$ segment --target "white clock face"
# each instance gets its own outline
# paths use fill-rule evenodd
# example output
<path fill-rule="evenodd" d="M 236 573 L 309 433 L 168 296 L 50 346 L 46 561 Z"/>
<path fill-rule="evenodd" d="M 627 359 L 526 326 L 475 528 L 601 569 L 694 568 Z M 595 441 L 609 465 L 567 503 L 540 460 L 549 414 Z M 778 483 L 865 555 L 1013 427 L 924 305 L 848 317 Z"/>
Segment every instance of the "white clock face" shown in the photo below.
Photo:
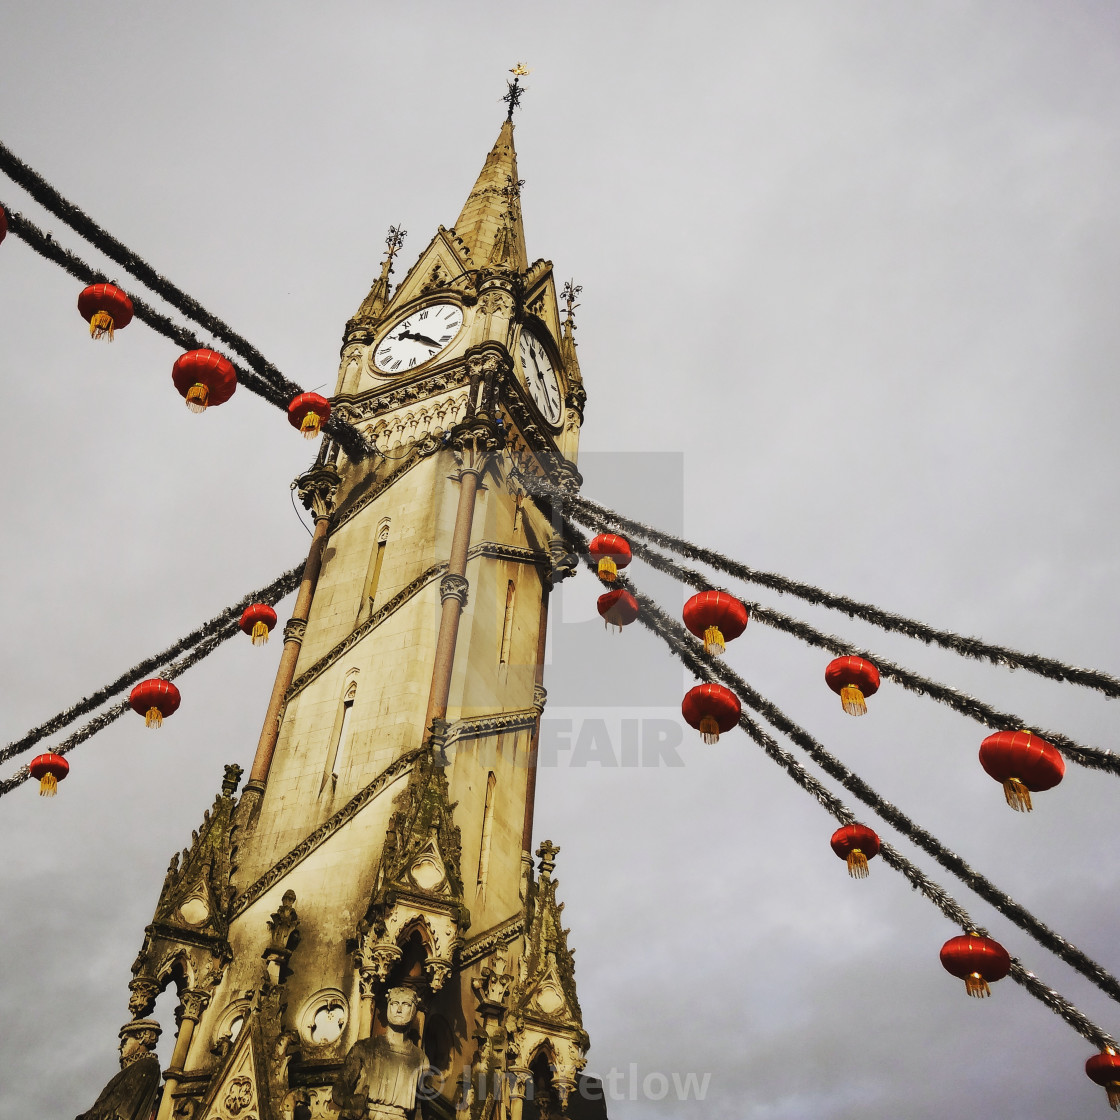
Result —
<path fill-rule="evenodd" d="M 463 311 L 458 305 L 447 303 L 431 305 L 413 313 L 393 326 L 374 351 L 374 364 L 380 372 L 392 374 L 404 374 L 435 357 L 453 340 L 463 323 Z"/>
<path fill-rule="evenodd" d="M 520 361 L 530 396 L 546 420 L 554 425 L 559 422 L 561 414 L 561 394 L 553 363 L 541 342 L 527 330 L 521 333 L 519 345 Z"/>

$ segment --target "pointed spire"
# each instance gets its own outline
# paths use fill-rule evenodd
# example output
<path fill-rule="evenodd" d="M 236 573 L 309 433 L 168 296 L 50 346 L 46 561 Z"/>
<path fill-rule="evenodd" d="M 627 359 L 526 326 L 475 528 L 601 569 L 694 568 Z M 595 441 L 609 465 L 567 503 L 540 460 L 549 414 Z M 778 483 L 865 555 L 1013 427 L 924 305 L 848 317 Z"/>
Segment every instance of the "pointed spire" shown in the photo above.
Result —
<path fill-rule="evenodd" d="M 393 260 L 408 232 L 397 226 L 391 226 L 386 241 L 387 249 L 378 278 L 374 281 L 370 291 L 355 316 L 355 320 L 368 320 L 375 321 L 379 319 L 388 301 L 390 293 L 389 278 L 393 269 Z"/>
<path fill-rule="evenodd" d="M 498 138 L 489 154 L 454 227 L 456 233 L 469 249 L 475 267 L 487 265 L 525 270 L 528 266 L 520 204 L 520 189 L 523 184 L 518 178 L 513 123 L 508 118 L 502 125 Z"/>

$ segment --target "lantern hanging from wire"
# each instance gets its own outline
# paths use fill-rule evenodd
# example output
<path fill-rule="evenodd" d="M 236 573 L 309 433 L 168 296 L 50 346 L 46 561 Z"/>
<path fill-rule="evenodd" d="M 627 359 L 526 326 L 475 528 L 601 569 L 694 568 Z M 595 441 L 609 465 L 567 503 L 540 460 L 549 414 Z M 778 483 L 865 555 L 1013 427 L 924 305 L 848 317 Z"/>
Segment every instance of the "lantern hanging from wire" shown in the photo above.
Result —
<path fill-rule="evenodd" d="M 275 610 L 269 605 L 265 603 L 254 603 L 244 610 L 239 621 L 239 629 L 250 636 L 254 646 L 266 644 L 270 633 L 277 623 L 277 616 Z"/>
<path fill-rule="evenodd" d="M 41 796 L 52 797 L 56 795 L 58 783 L 66 777 L 69 771 L 69 765 L 63 757 L 54 753 L 48 752 L 35 757 L 27 767 L 32 778 L 38 780 L 40 784 L 39 792 Z"/>
<path fill-rule="evenodd" d="M 172 376 L 175 387 L 186 400 L 188 408 L 195 412 L 201 412 L 210 406 L 217 406 L 227 401 L 235 391 L 237 382 L 235 369 L 228 359 L 216 352 L 208 349 L 199 349 L 184 353 L 174 363 Z"/>
<path fill-rule="evenodd" d="M 737 696 L 724 686 L 713 683 L 705 683 L 691 688 L 682 700 L 682 715 L 688 724 L 700 731 L 703 741 L 709 745 L 717 743 L 720 735 L 737 726 L 741 713 L 741 706 Z"/>
<path fill-rule="evenodd" d="M 329 418 L 331 410 L 330 402 L 318 393 L 311 392 L 300 394 L 293 398 L 287 407 L 289 422 L 308 439 L 316 438 Z"/>
<path fill-rule="evenodd" d="M 1003 784 L 1006 802 L 1014 811 L 1031 812 L 1033 807 L 1030 794 L 1051 789 L 1062 781 L 1065 771 L 1065 761 L 1053 745 L 1026 730 L 998 732 L 985 738 L 980 746 L 979 757 L 983 769 L 993 778 Z"/>
<path fill-rule="evenodd" d="M 597 609 L 607 628 L 616 628 L 620 633 L 624 626 L 631 624 L 638 616 L 640 612 L 639 604 L 632 594 L 625 589 L 617 588 L 600 596 L 597 601 Z"/>
<path fill-rule="evenodd" d="M 826 668 L 825 679 L 829 688 L 840 696 L 844 711 L 853 716 L 864 716 L 867 710 L 866 699 L 875 693 L 880 685 L 880 677 L 877 668 L 870 662 L 857 656 L 845 656 L 834 659 Z"/>
<path fill-rule="evenodd" d="M 1091 1056 L 1086 1062 L 1085 1069 L 1088 1076 L 1097 1084 L 1106 1089 L 1109 1105 L 1113 1110 L 1120 1111 L 1120 1056 L 1111 1048 L 1107 1048 L 1102 1052 Z"/>
<path fill-rule="evenodd" d="M 87 287 L 80 293 L 77 304 L 79 312 L 89 322 L 91 338 L 96 339 L 107 336 L 109 341 L 113 341 L 114 331 L 125 328 L 133 319 L 133 306 L 131 300 L 120 288 L 108 283 L 99 283 Z"/>
<path fill-rule="evenodd" d="M 129 698 L 129 704 L 133 711 L 145 717 L 146 727 L 160 727 L 164 718 L 169 717 L 179 708 L 181 700 L 180 692 L 172 682 L 161 678 L 153 678 L 141 682 L 132 689 Z"/>
<path fill-rule="evenodd" d="M 965 982 L 967 994 L 979 998 L 990 996 L 990 985 L 1008 975 L 1011 965 L 1010 957 L 1005 948 L 994 940 L 970 931 L 970 933 L 952 938 L 944 944 L 940 952 L 940 959 L 943 966 L 949 973 Z"/>
<path fill-rule="evenodd" d="M 588 547 L 590 553 L 597 561 L 597 574 L 603 583 L 616 583 L 619 569 L 624 568 L 631 562 L 632 556 L 629 544 L 624 538 L 614 534 L 599 534 L 591 540 Z"/>
<path fill-rule="evenodd" d="M 724 591 L 707 589 L 692 596 L 685 604 L 683 610 L 683 620 L 690 632 L 704 640 L 705 653 L 719 655 L 724 652 L 726 642 L 734 639 L 745 631 L 749 617 L 747 609 L 742 602 Z"/>
<path fill-rule="evenodd" d="M 867 878 L 869 874 L 868 860 L 875 857 L 880 851 L 881 846 L 880 837 L 870 828 L 856 822 L 844 826 L 835 831 L 830 842 L 832 849 L 838 857 L 846 860 L 849 875 L 854 878 Z"/>

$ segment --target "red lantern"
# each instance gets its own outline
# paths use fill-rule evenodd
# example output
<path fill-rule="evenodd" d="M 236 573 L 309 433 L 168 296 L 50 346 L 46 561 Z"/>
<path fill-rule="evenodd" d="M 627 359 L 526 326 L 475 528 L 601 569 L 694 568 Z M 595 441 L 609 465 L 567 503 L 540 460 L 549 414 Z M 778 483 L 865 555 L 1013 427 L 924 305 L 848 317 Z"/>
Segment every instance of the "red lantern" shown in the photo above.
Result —
<path fill-rule="evenodd" d="M 849 875 L 854 878 L 867 878 L 869 873 L 867 861 L 879 853 L 881 845 L 878 835 L 869 827 L 856 823 L 840 827 L 831 837 L 831 847 L 837 856 L 846 860 Z"/>
<path fill-rule="evenodd" d="M 141 682 L 132 689 L 129 699 L 130 706 L 137 713 L 145 716 L 146 727 L 160 727 L 164 718 L 170 716 L 179 708 L 181 700 L 180 692 L 172 682 L 159 678 L 153 678 Z"/>
<path fill-rule="evenodd" d="M 1062 781 L 1065 770 L 1065 761 L 1054 746 L 1026 730 L 998 732 L 985 738 L 980 747 L 979 758 L 983 769 L 992 777 L 1003 784 L 1007 804 L 1015 811 L 1032 812 L 1031 793 L 1051 789 Z"/>
<path fill-rule="evenodd" d="M 606 626 L 616 627 L 620 633 L 622 628 L 631 623 L 638 617 L 640 609 L 637 601 L 627 590 L 619 588 L 608 592 L 598 598 L 597 603 L 598 612 L 604 620 Z"/>
<path fill-rule="evenodd" d="M 718 684 L 706 683 L 693 687 L 685 696 L 682 703 L 682 713 L 687 723 L 700 731 L 703 741 L 707 744 L 718 743 L 719 735 L 730 730 L 738 724 L 741 708 L 738 697 L 728 689 Z"/>
<path fill-rule="evenodd" d="M 840 695 L 844 711 L 853 716 L 861 716 L 867 713 L 865 698 L 874 694 L 879 689 L 880 679 L 878 671 L 872 663 L 861 658 L 853 656 L 845 656 L 833 660 L 826 669 L 825 680 L 830 689 Z"/>
<path fill-rule="evenodd" d="M 56 796 L 58 783 L 66 777 L 69 771 L 69 765 L 64 758 L 59 755 L 48 752 L 34 758 L 28 766 L 30 776 L 40 782 L 40 795 L 50 797 Z"/>
<path fill-rule="evenodd" d="M 1106 1090 L 1110 1107 L 1114 1110 L 1120 1111 L 1120 1057 L 1110 1047 L 1105 1050 L 1089 1058 L 1085 1066 L 1086 1074 L 1097 1084 L 1103 1086 Z"/>
<path fill-rule="evenodd" d="M 980 998 L 991 996 L 989 985 L 1003 978 L 1010 972 L 1011 963 L 1009 955 L 1002 945 L 992 939 L 971 933 L 949 939 L 940 951 L 940 962 L 949 973 L 964 980 L 968 995 Z"/>
<path fill-rule="evenodd" d="M 4 208 L 0 205 L 0 242 L 1 244 L 7 234 L 8 228 L 7 216 Z"/>
<path fill-rule="evenodd" d="M 613 534 L 599 534 L 590 541 L 589 552 L 598 562 L 598 576 L 603 583 L 614 583 L 617 579 L 618 569 L 628 566 L 632 558 L 629 543 L 623 538 Z"/>
<path fill-rule="evenodd" d="M 749 617 L 746 607 L 737 599 L 723 591 L 709 590 L 694 595 L 685 604 L 683 610 L 683 620 L 690 632 L 703 639 L 706 653 L 718 655 L 725 651 L 725 642 L 737 637 L 745 630 Z"/>
<path fill-rule="evenodd" d="M 330 415 L 331 408 L 329 400 L 314 392 L 300 394 L 293 398 L 287 407 L 289 422 L 308 439 L 315 439 L 320 433 L 321 427 L 326 423 Z"/>
<path fill-rule="evenodd" d="M 256 646 L 267 643 L 269 634 L 277 622 L 277 616 L 275 610 L 266 603 L 255 603 L 246 608 L 239 621 L 239 627 L 241 631 L 251 636 L 252 644 Z"/>
<path fill-rule="evenodd" d="M 202 412 L 209 406 L 220 405 L 229 399 L 235 390 L 237 382 L 234 367 L 225 357 L 210 349 L 201 349 L 183 353 L 173 365 L 172 376 L 175 387 L 186 400 L 188 408 L 195 412 Z"/>
<path fill-rule="evenodd" d="M 77 304 L 79 312 L 89 322 L 91 338 L 98 339 L 107 334 L 109 341 L 113 340 L 114 330 L 124 329 L 133 319 L 133 305 L 128 296 L 120 289 L 114 285 L 106 283 L 98 283 L 87 287 L 80 293 Z"/>

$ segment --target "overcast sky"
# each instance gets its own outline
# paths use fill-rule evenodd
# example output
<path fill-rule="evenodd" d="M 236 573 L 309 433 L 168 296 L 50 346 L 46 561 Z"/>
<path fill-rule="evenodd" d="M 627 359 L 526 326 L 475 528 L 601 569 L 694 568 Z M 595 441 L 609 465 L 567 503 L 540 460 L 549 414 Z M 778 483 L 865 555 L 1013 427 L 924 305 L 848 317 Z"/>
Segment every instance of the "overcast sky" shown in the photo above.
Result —
<path fill-rule="evenodd" d="M 1105 1 L 674 3 L 127 3 L 11 5 L 0 41 L 0 138 L 88 213 L 227 321 L 305 388 L 333 389 L 342 327 L 368 290 L 390 223 L 407 228 L 404 266 L 456 215 L 499 128 L 506 70 L 520 59 L 534 68 L 516 128 L 528 249 L 583 285 L 577 339 L 587 390 L 585 491 L 753 563 L 965 633 L 1120 673 L 1116 426 L 1120 399 L 1120 11 Z M 558 869 L 595 1073 L 630 1072 L 711 1076 L 706 1101 L 611 1100 L 610 1116 L 765 1120 L 1103 1117 L 1108 1106 L 1081 1068 L 1094 1049 L 1008 979 L 978 1002 L 939 967 L 938 948 L 958 931 L 881 862 L 857 883 L 827 847 L 835 823 L 738 732 L 707 748 L 686 728 L 675 767 L 576 765 L 563 737 L 601 719 L 621 758 L 624 719 L 654 733 L 675 726 L 686 679 L 639 628 L 611 639 L 592 614 L 596 585 L 584 574 L 557 597 L 547 730 L 556 764 L 541 771 L 536 834 L 561 844 Z M 5 392 L 0 740 L 5 743 L 300 560 L 308 544 L 288 491 L 310 453 L 282 416 L 247 391 L 200 417 L 188 413 L 169 381 L 175 348 L 136 322 L 112 346 L 92 344 L 74 307 L 79 285 L 10 236 L 0 248 L 0 372 Z M 250 762 L 280 647 L 233 643 L 181 679 L 184 705 L 157 735 L 129 717 L 73 753 L 71 775 L 52 803 L 25 787 L 0 802 L 0 1115 L 72 1118 L 112 1075 L 132 963 L 172 852 L 186 843 L 219 786 L 225 761 Z M 731 663 L 895 803 L 1113 972 L 1119 972 L 1116 778 L 1076 768 L 1027 815 L 1012 814 L 975 759 L 983 728 L 886 684 L 863 721 L 848 719 L 822 681 L 827 656 L 753 623 L 731 649 Z M 1115 706 L 1085 691 L 967 664 L 770 594 L 744 592 L 1085 743 L 1116 748 Z M 937 869 L 930 870 L 1015 955 L 1115 1035 L 1118 1008 Z M 4 180 L 0 196 L 101 265 L 102 261 Z M 579 668 L 627 661 L 616 696 Z"/>

